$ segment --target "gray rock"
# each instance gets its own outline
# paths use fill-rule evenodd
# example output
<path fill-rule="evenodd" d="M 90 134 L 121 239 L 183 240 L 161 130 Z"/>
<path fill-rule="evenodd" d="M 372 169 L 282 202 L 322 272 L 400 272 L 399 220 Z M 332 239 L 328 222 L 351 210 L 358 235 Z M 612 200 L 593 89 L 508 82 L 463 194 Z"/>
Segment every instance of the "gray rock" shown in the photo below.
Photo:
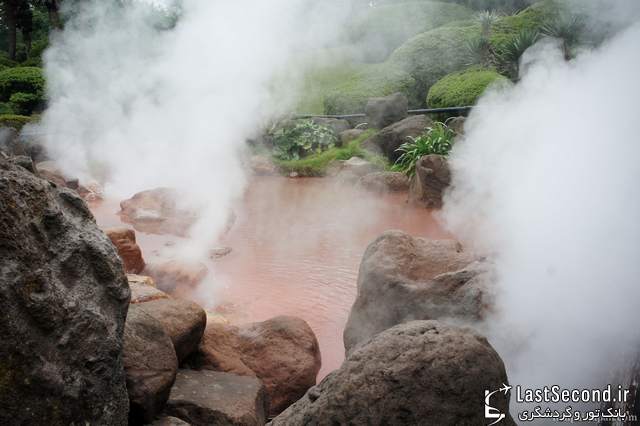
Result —
<path fill-rule="evenodd" d="M 129 424 L 141 424 L 152 421 L 162 410 L 168 398 L 177 373 L 178 363 L 173 344 L 160 323 L 140 309 L 140 305 L 135 304 L 130 306 L 125 326 L 124 345 L 124 365 L 126 373 L 128 391 L 130 403 Z"/>
<path fill-rule="evenodd" d="M 160 418 L 152 423 L 151 422 L 151 426 L 189 426 L 189 423 L 185 422 L 182 420 L 175 417 L 168 416 Z"/>
<path fill-rule="evenodd" d="M 415 115 L 386 127 L 363 143 L 364 147 L 370 150 L 380 152 L 389 159 L 392 163 L 396 161 L 401 154 L 397 150 L 401 145 L 409 140 L 409 137 L 416 137 L 420 135 L 424 132 L 426 127 L 430 125 L 432 121 L 426 115 Z"/>
<path fill-rule="evenodd" d="M 453 240 L 432 240 L 413 237 L 400 231 L 387 231 L 371 243 L 365 252 L 360 267 L 357 284 L 358 288 L 357 295 L 344 330 L 344 342 L 347 353 L 372 336 L 399 323 L 415 320 L 454 318 L 461 320 L 475 320 L 480 317 L 485 300 L 482 290 L 486 279 L 485 268 L 464 269 L 475 260 L 474 254 L 465 251 L 459 243 Z"/>
<path fill-rule="evenodd" d="M 59 189 L 21 167 L 0 159 L 0 312 L 0 334 L 3 340 L 0 349 L 0 424 L 37 424 L 60 425 L 79 424 L 126 425 L 129 405 L 122 359 L 123 334 L 130 293 L 122 264 L 111 242 L 98 228 L 92 215 L 83 201 L 73 192 L 64 188 Z"/>
<path fill-rule="evenodd" d="M 433 209 L 441 208 L 443 203 L 443 195 L 450 183 L 451 179 L 450 171 L 446 157 L 438 155 L 427 155 L 419 159 L 416 163 L 416 171 L 410 182 L 409 201 L 412 204 L 422 206 L 426 208 Z"/>
<path fill-rule="evenodd" d="M 179 370 L 166 410 L 167 414 L 181 419 L 195 426 L 219 425 L 224 426 L 245 426 L 264 425 L 267 408 L 264 386 L 257 378 L 207 370 L 198 371 L 192 370 Z"/>
<path fill-rule="evenodd" d="M 337 138 L 341 133 L 345 131 L 351 129 L 351 125 L 347 120 L 341 119 L 331 118 L 315 117 L 311 120 L 316 124 L 321 125 L 330 128 L 334 133 Z"/>
<path fill-rule="evenodd" d="M 370 191 L 382 193 L 389 192 L 401 192 L 409 190 L 409 179 L 404 173 L 396 172 L 374 172 L 362 176 L 358 182 L 361 187 Z"/>
<path fill-rule="evenodd" d="M 454 117 L 447 120 L 446 123 L 448 127 L 454 131 L 456 135 L 461 136 L 459 135 L 464 135 L 464 126 L 466 121 L 466 117 L 462 116 L 457 116 L 459 117 Z"/>
<path fill-rule="evenodd" d="M 358 157 L 353 157 L 348 160 L 336 162 L 334 168 L 331 173 L 341 181 L 346 182 L 355 183 L 363 176 L 373 172 L 380 171 L 381 167 L 368 161 Z"/>
<path fill-rule="evenodd" d="M 415 321 L 396 326 L 377 335 L 350 355 L 339 369 L 330 374 L 318 385 L 310 389 L 305 396 L 269 423 L 274 426 L 305 425 L 409 425 L 476 426 L 485 424 L 484 390 L 497 390 L 508 382 L 503 362 L 485 338 L 468 329 L 451 326 L 434 321 Z M 508 411 L 510 396 L 499 393 L 490 398 L 491 406 L 507 416 L 501 424 L 511 426 L 516 425 Z"/>
<path fill-rule="evenodd" d="M 385 97 L 371 98 L 368 100 L 365 108 L 365 112 L 368 118 L 370 126 L 376 128 L 380 129 L 407 118 L 408 102 L 406 96 L 401 93 L 395 93 Z"/>
<path fill-rule="evenodd" d="M 361 129 L 350 129 L 344 131 L 340 133 L 339 137 L 342 145 L 346 145 L 350 142 L 360 137 L 365 131 Z"/>

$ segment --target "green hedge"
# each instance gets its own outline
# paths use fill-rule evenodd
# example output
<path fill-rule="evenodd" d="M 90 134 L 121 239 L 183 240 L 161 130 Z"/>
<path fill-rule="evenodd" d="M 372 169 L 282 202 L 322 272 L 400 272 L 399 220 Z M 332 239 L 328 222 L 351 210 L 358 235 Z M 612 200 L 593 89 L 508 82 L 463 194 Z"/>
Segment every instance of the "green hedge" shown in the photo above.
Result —
<path fill-rule="evenodd" d="M 492 84 L 501 82 L 507 84 L 509 80 L 495 71 L 490 69 L 473 68 L 463 71 L 450 74 L 440 80 L 430 88 L 427 98 L 427 106 L 434 108 L 438 108 L 474 105 L 488 86 Z"/>
<path fill-rule="evenodd" d="M 13 111 L 18 114 L 25 115 L 30 115 L 42 102 L 42 97 L 40 94 L 17 92 L 12 94 L 9 101 Z"/>
<path fill-rule="evenodd" d="M 15 130 L 20 130 L 26 124 L 30 123 L 32 120 L 32 118 L 27 116 L 10 114 L 2 114 L 0 117 L 0 127 L 11 127 L 17 129 Z"/>
<path fill-rule="evenodd" d="M 44 94 L 45 82 L 41 67 L 16 67 L 6 69 L 0 72 L 0 101 L 8 101 L 12 94 L 20 92 L 25 93 L 29 93 L 38 95 L 42 98 Z"/>
<path fill-rule="evenodd" d="M 436 28 L 454 21 L 471 19 L 473 11 L 461 5 L 434 1 L 408 1 L 391 4 L 382 4 L 372 8 L 367 8 L 350 24 L 350 38 L 352 43 L 357 46 L 366 60 L 379 62 L 385 60 L 391 52 L 407 40 L 416 35 Z"/>

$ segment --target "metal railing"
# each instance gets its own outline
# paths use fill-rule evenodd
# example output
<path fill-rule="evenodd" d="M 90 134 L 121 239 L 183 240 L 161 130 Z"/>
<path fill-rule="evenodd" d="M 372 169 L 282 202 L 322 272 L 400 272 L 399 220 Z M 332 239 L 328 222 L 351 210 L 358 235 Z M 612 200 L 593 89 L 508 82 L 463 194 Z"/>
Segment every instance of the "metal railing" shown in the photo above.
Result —
<path fill-rule="evenodd" d="M 471 106 L 464 106 L 460 107 L 433 108 L 408 110 L 409 115 L 429 114 L 444 113 L 468 113 L 473 107 Z M 355 114 L 339 114 L 333 115 L 311 114 L 294 114 L 294 118 L 300 119 L 315 118 L 334 118 L 338 119 L 361 118 L 366 117 L 366 113 L 357 113 Z"/>

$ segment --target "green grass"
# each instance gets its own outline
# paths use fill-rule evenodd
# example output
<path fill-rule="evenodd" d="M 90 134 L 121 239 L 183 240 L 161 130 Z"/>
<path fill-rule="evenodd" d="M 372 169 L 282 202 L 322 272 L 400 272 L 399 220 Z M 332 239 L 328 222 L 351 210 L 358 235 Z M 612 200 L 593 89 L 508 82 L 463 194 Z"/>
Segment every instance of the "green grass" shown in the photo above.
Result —
<path fill-rule="evenodd" d="M 21 130 L 23 126 L 31 122 L 32 122 L 33 118 L 28 116 L 19 115 L 11 114 L 2 114 L 0 117 L 0 127 L 11 127 L 17 130 Z"/>
<path fill-rule="evenodd" d="M 368 130 L 356 139 L 350 142 L 345 146 L 332 148 L 321 153 L 311 155 L 301 159 L 284 161 L 275 159 L 274 162 L 283 174 L 296 173 L 301 176 L 324 176 L 328 168 L 332 162 L 342 160 L 347 160 L 353 157 L 359 157 L 385 168 L 389 167 L 386 160 L 361 148 L 362 143 L 374 134 L 374 130 Z"/>
<path fill-rule="evenodd" d="M 484 69 L 474 67 L 461 72 L 451 73 L 440 80 L 430 88 L 427 98 L 427 106 L 434 108 L 439 108 L 459 106 L 467 106 L 474 105 L 488 86 L 495 83 L 507 83 L 508 79 L 491 69 Z"/>

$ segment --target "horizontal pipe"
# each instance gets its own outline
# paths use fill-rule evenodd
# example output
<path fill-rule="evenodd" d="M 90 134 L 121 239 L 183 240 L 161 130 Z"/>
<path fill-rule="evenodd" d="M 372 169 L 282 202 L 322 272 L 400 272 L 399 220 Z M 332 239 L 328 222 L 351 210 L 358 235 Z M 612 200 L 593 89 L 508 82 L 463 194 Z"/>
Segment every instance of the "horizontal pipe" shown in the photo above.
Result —
<path fill-rule="evenodd" d="M 418 109 L 408 110 L 408 114 L 412 115 L 423 114 L 430 114 L 452 112 L 467 112 L 473 108 L 472 106 L 462 106 L 460 107 L 430 108 L 424 109 Z M 363 118 L 367 115 L 363 113 L 357 113 L 355 114 L 343 114 L 329 115 L 307 114 L 295 114 L 294 118 L 298 119 L 321 118 L 333 118 L 338 119 L 359 118 Z"/>

